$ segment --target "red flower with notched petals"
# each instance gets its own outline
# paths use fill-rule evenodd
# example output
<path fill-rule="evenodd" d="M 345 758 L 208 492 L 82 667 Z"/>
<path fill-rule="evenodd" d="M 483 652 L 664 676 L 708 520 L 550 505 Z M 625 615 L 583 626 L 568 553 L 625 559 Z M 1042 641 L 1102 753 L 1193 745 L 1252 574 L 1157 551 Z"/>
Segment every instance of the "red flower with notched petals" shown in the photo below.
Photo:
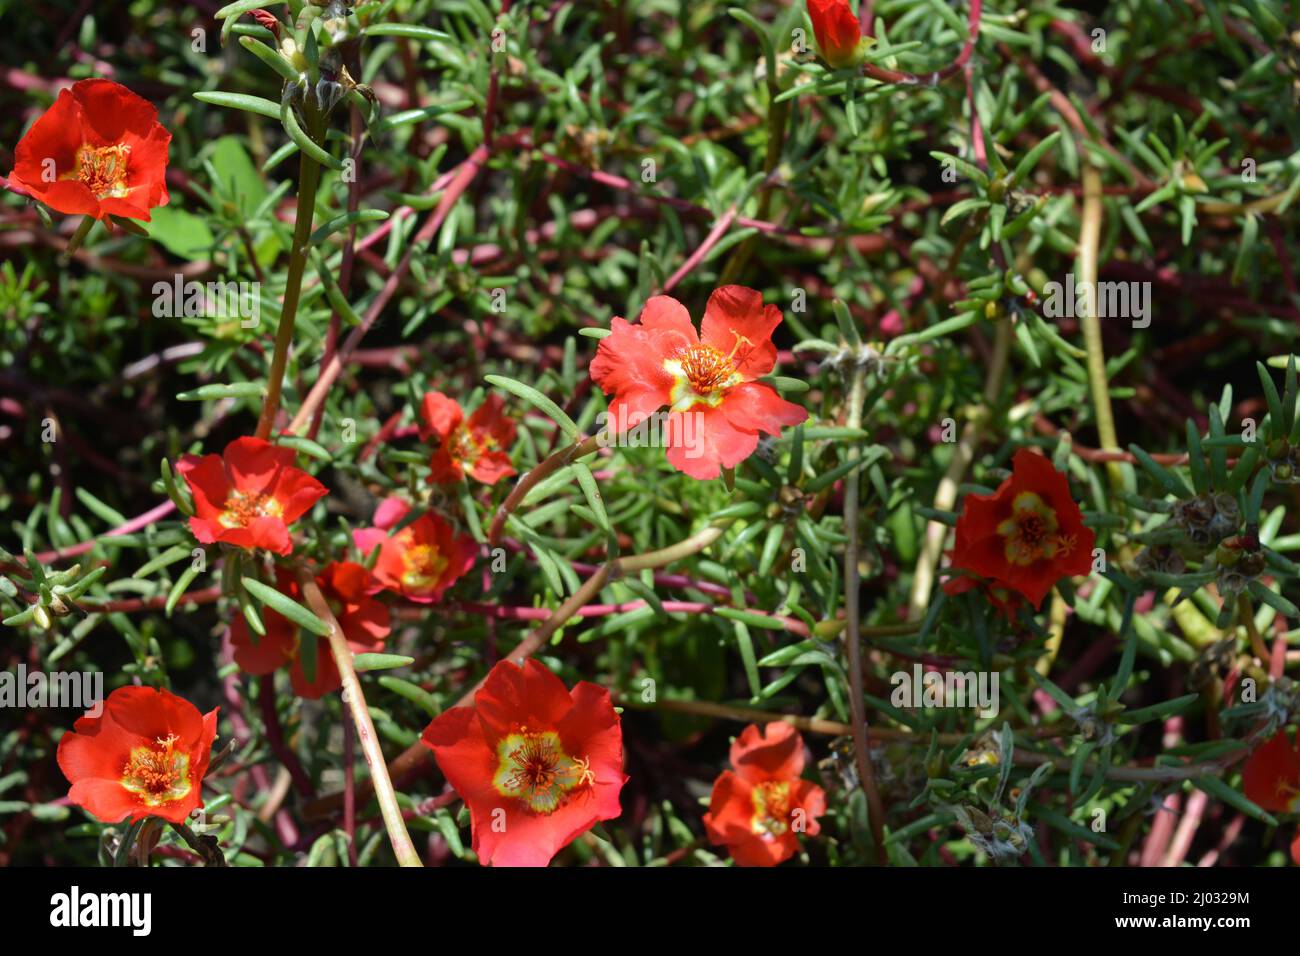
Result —
<path fill-rule="evenodd" d="M 461 481 L 466 473 L 489 486 L 501 479 L 516 474 L 508 453 L 515 440 L 516 423 L 504 414 L 504 402 L 498 394 L 491 394 L 466 420 L 461 405 L 441 392 L 432 391 L 425 394 L 421 407 L 421 437 L 427 441 L 436 437 L 439 443 L 431 461 L 430 482 L 442 484 Z"/>
<path fill-rule="evenodd" d="M 11 188 L 63 213 L 89 215 L 102 220 L 110 215 L 150 221 L 150 209 L 169 203 L 165 177 L 171 134 L 157 122 L 157 111 L 154 106 L 122 85 L 105 79 L 85 79 L 60 92 L 54 104 L 36 121 L 15 148 L 15 166 L 8 178 Z"/>
<path fill-rule="evenodd" d="M 847 0 L 807 0 L 807 6 L 819 50 L 828 64 L 837 69 L 849 66 L 860 60 L 862 35 L 859 19 L 852 11 Z"/>
<path fill-rule="evenodd" d="M 1266 811 L 1284 813 L 1300 813 L 1300 748 L 1288 741 L 1284 732 L 1278 731 L 1270 740 L 1253 751 L 1243 768 L 1243 787 L 1246 797 Z M 1292 860 L 1300 866 L 1300 827 L 1290 846 Z"/>
<path fill-rule="evenodd" d="M 267 607 L 261 611 L 265 635 L 253 636 L 242 614 L 236 613 L 229 625 L 235 661 L 244 672 L 257 675 L 268 674 L 283 666 L 288 666 L 291 684 L 295 693 L 304 698 L 316 699 L 341 688 L 341 679 L 326 638 L 304 632 L 294 623 Z M 352 562 L 333 562 L 315 579 L 352 650 L 357 653 L 373 652 L 381 648 L 390 631 L 390 615 L 387 606 L 372 595 L 378 586 L 372 574 L 360 565 Z M 304 603 L 296 577 L 284 569 L 276 568 L 276 589 L 298 603 Z M 309 678 L 303 662 L 303 641 L 312 641 L 314 650 L 314 676 Z"/>
<path fill-rule="evenodd" d="M 380 551 L 374 566 L 374 575 L 379 585 L 414 601 L 425 603 L 439 600 L 445 590 L 469 570 L 477 555 L 477 546 L 471 536 L 455 533 L 449 523 L 440 515 L 428 511 L 393 535 L 389 531 L 402 522 L 411 509 L 400 498 L 390 497 L 381 503 L 375 514 L 375 527 L 355 530 L 353 534 L 354 544 L 367 557 L 379 546 Z"/>
<path fill-rule="evenodd" d="M 770 337 L 783 318 L 776 305 L 763 305 L 760 292 L 736 285 L 718 288 L 709 299 L 698 336 L 685 306 L 669 296 L 655 296 L 646 303 L 636 325 L 614 317 L 611 334 L 601 340 L 590 369 L 593 380 L 606 394 L 614 396 L 609 405 L 609 432 L 616 435 L 638 425 L 665 405 L 670 410 L 664 431 L 668 462 L 694 479 L 711 479 L 749 457 L 757 446 L 760 432 L 778 436 L 782 426 L 798 425 L 808 417 L 805 409 L 782 399 L 771 386 L 755 381 L 773 370 L 777 353 Z"/>
<path fill-rule="evenodd" d="M 976 573 L 993 583 L 1022 595 L 1037 609 L 1046 594 L 1060 578 L 1090 573 L 1095 533 L 1083 525 L 1081 511 L 1070 495 L 1067 479 L 1044 457 L 1022 447 L 1013 456 L 1013 472 L 992 495 L 967 494 L 956 527 L 952 566 Z"/>
<path fill-rule="evenodd" d="M 446 778 L 470 809 L 473 847 L 482 864 L 498 866 L 546 866 L 556 853 L 596 823 L 620 816 L 619 792 L 625 782 L 621 726 L 607 690 L 583 681 L 571 690 L 541 663 L 531 659 L 521 667 L 507 660 L 494 666 L 471 706 L 450 708 L 432 721 L 421 735 Z"/>
<path fill-rule="evenodd" d="M 111 692 L 97 717 L 87 712 L 59 742 L 56 762 L 72 785 L 68 798 L 104 824 L 155 816 L 174 823 L 183 823 L 191 812 L 203 806 L 201 783 L 208 767 L 219 707 L 202 716 L 192 703 L 167 691 L 132 685 Z"/>
<path fill-rule="evenodd" d="M 249 549 L 263 548 L 281 555 L 288 555 L 293 548 L 287 527 L 328 493 L 324 485 L 294 465 L 295 451 L 252 437 L 243 437 L 228 443 L 222 455 L 184 456 L 176 466 L 193 494 L 196 515 L 190 519 L 190 528 L 200 543 L 219 542 Z"/>
<path fill-rule="evenodd" d="M 804 745 L 800 734 L 791 725 L 777 721 L 763 726 L 749 725 L 733 742 L 729 756 L 734 770 L 724 771 L 714 783 L 709 812 L 702 818 L 712 845 L 725 845 L 738 866 L 774 866 L 792 857 L 798 850 L 797 832 L 814 836 L 821 830 L 817 818 L 826 812 L 825 792 L 818 786 L 801 778 L 805 762 Z"/>

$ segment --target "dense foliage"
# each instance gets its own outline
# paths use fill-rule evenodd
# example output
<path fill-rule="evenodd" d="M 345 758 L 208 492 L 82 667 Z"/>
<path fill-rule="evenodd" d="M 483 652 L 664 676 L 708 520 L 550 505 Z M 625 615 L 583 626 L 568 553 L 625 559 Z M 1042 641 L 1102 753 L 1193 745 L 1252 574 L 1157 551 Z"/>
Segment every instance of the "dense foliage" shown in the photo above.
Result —
<path fill-rule="evenodd" d="M 1300 626 L 1297 381 L 1300 20 L 1284 0 L 904 0 L 712 2 L 443 0 L 49 3 L 0 2 L 0 174 L 0 617 L 0 657 L 9 674 L 102 674 L 107 716 L 77 722 L 87 704 L 0 694 L 0 862 L 28 864 L 433 865 L 468 861 L 565 865 L 1287 865 L 1297 825 Z M 619 440 L 618 411 L 667 409 L 704 430 L 702 460 L 665 435 Z"/>

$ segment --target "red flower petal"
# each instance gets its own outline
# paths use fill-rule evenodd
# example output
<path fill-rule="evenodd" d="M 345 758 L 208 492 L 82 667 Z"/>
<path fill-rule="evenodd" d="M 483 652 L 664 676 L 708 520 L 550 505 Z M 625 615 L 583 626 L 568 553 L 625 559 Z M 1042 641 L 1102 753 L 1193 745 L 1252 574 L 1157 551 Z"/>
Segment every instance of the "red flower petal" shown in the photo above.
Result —
<path fill-rule="evenodd" d="M 733 357 L 737 371 L 750 381 L 770 373 L 775 365 L 777 350 L 771 340 L 772 331 L 783 321 L 778 306 L 763 304 L 762 294 L 756 290 L 730 284 L 715 290 L 708 300 L 701 327 L 701 341 Z"/>
<path fill-rule="evenodd" d="M 685 413 L 673 412 L 668 419 L 670 443 L 665 456 L 671 465 L 691 477 L 702 480 L 717 478 L 723 467 L 733 468 L 752 454 L 758 443 L 758 433 L 739 429 L 730 422 L 721 408 L 697 408 Z M 700 426 L 689 428 L 683 421 L 683 415 L 693 415 Z"/>
<path fill-rule="evenodd" d="M 594 382 L 608 395 L 616 396 L 610 404 L 610 415 L 619 431 L 629 427 L 668 403 L 673 379 L 662 365 L 669 353 L 663 339 L 668 336 L 679 336 L 682 341 L 677 347 L 685 347 L 690 344 L 684 333 L 672 332 L 660 333 L 658 340 L 643 328 L 616 317 L 611 322 L 611 334 L 600 340 L 590 371 Z"/>
<path fill-rule="evenodd" d="M 421 406 L 421 420 L 420 433 L 423 440 L 427 441 L 435 437 L 441 439 L 447 438 L 463 421 L 463 411 L 458 403 L 441 392 L 431 391 L 424 395 Z"/>
<path fill-rule="evenodd" d="M 1267 811 L 1286 812 L 1300 809 L 1300 750 L 1293 746 L 1283 731 L 1278 731 L 1271 739 L 1253 751 L 1243 767 L 1243 790 L 1247 798 Z"/>
<path fill-rule="evenodd" d="M 264 440 L 253 437 L 241 437 L 230 442 L 224 449 L 222 457 L 232 485 L 246 491 L 269 492 L 284 469 L 294 468 L 296 453 L 290 448 L 274 445 Z"/>
<path fill-rule="evenodd" d="M 799 777 L 803 773 L 805 758 L 803 740 L 796 728 L 787 723 L 778 721 L 761 726 L 750 724 L 733 742 L 730 752 L 730 760 L 738 775 L 750 783 L 756 783 L 767 780 Z"/>
<path fill-rule="evenodd" d="M 489 485 L 493 485 L 499 480 L 517 474 L 507 453 L 499 451 L 489 451 L 481 454 L 470 470 L 470 474 L 477 480 Z"/>
<path fill-rule="evenodd" d="M 461 462 L 452 456 L 450 450 L 443 445 L 433 452 L 430 462 L 430 469 L 429 482 L 436 484 L 449 484 L 461 481 L 465 475 Z"/>
<path fill-rule="evenodd" d="M 720 407 L 728 420 L 735 428 L 748 431 L 760 431 L 775 436 L 779 435 L 783 427 L 801 424 L 809 417 L 805 407 L 783 400 L 774 388 L 764 384 L 748 382 L 729 389 Z"/>
<path fill-rule="evenodd" d="M 300 634 L 299 640 L 315 640 L 317 644 L 315 666 L 315 680 L 308 681 L 302 665 L 301 651 L 296 654 L 289 670 L 290 682 L 295 694 L 306 699 L 318 699 L 341 688 L 342 681 L 326 640 L 307 634 Z"/>
<path fill-rule="evenodd" d="M 234 659 L 242 671 L 255 675 L 263 675 L 271 673 L 287 664 L 294 658 L 296 650 L 296 627 L 276 612 L 264 608 L 262 615 L 263 624 L 266 634 L 258 637 L 255 643 L 242 614 L 235 615 L 230 622 L 230 636 Z"/>
<path fill-rule="evenodd" d="M 475 695 L 475 707 L 490 739 L 495 739 L 513 732 L 521 726 L 555 728 L 573 706 L 568 690 L 560 679 L 540 662 L 530 659 L 521 667 L 505 661 L 493 668 L 483 686 Z"/>

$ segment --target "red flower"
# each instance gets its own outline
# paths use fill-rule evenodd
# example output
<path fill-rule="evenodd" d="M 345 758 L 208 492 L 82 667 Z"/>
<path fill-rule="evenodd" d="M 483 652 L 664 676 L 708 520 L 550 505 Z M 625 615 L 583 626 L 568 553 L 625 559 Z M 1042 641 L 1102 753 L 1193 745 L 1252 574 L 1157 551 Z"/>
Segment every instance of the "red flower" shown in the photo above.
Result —
<path fill-rule="evenodd" d="M 760 431 L 777 436 L 782 426 L 799 424 L 807 418 L 806 409 L 781 399 L 774 389 L 755 380 L 773 371 L 777 351 L 770 337 L 782 318 L 776 305 L 763 305 L 760 292 L 737 285 L 718 288 L 710 297 L 698 336 L 685 306 L 669 296 L 655 296 L 646 303 L 637 326 L 614 317 L 611 334 L 601 340 L 590 368 L 594 382 L 613 399 L 609 404 L 610 434 L 619 434 L 639 424 L 663 406 L 670 406 L 665 432 L 668 462 L 693 478 L 711 479 L 747 458 L 757 446 Z"/>
<path fill-rule="evenodd" d="M 1265 810 L 1284 813 L 1300 813 L 1300 749 L 1289 742 L 1284 732 L 1279 731 L 1270 740 L 1253 751 L 1243 768 L 1243 789 L 1247 798 Z M 1300 827 L 1290 846 L 1292 860 L 1300 866 Z"/>
<path fill-rule="evenodd" d="M 860 47 L 862 36 L 859 19 L 852 11 L 847 0 L 807 0 L 807 6 L 817 43 L 822 56 L 832 67 L 838 69 L 852 65 L 860 60 Z"/>
<path fill-rule="evenodd" d="M 242 614 L 236 613 L 230 626 L 235 661 L 244 672 L 257 675 L 268 674 L 288 664 L 293 691 L 301 697 L 316 699 L 341 688 L 341 679 L 326 639 L 305 633 L 295 624 L 269 608 L 262 608 L 262 620 L 266 633 L 255 640 Z M 333 562 L 315 579 L 355 653 L 371 652 L 381 648 L 390 631 L 390 615 L 385 603 L 371 596 L 378 586 L 369 571 L 354 562 Z M 276 590 L 303 604 L 298 582 L 287 570 L 276 568 Z M 315 677 L 309 681 L 301 658 L 302 640 L 315 640 Z"/>
<path fill-rule="evenodd" d="M 428 511 L 393 535 L 388 531 L 401 523 L 411 508 L 400 499 L 391 496 L 381 503 L 375 514 L 375 527 L 353 531 L 354 544 L 367 557 L 378 545 L 380 552 L 374 567 L 374 575 L 379 585 L 414 601 L 425 603 L 439 600 L 446 589 L 467 572 L 474 562 L 479 547 L 469 535 L 457 535 L 445 519 Z"/>
<path fill-rule="evenodd" d="M 295 452 L 257 438 L 243 437 L 228 443 L 222 455 L 184 456 L 176 466 L 193 494 L 196 513 L 190 520 L 191 530 L 201 543 L 220 542 L 249 549 L 263 548 L 285 556 L 293 550 L 287 526 L 300 517 L 329 492 L 320 482 L 294 466 Z"/>
<path fill-rule="evenodd" d="M 68 798 L 105 824 L 154 816 L 176 823 L 184 822 L 191 812 L 203 806 L 200 786 L 208 767 L 212 742 L 216 735 L 217 708 L 202 716 L 192 703 L 165 690 L 130 685 L 113 691 L 104 703 L 100 717 L 87 713 L 59 741 L 57 756 L 59 767 L 72 785 Z"/>
<path fill-rule="evenodd" d="M 620 816 L 619 792 L 625 782 L 621 727 L 607 690 L 583 681 L 570 690 L 541 663 L 531 659 L 520 667 L 506 660 L 495 665 L 471 706 L 450 708 L 432 721 L 421 735 L 447 779 L 470 808 L 474 851 L 485 866 L 545 866 L 561 848 L 598 822 Z"/>
<path fill-rule="evenodd" d="M 517 474 L 507 454 L 516 437 L 516 423 L 504 414 L 504 402 L 498 394 L 491 394 L 466 420 L 459 404 L 441 392 L 432 391 L 425 394 L 421 408 L 421 437 L 427 441 L 436 436 L 440 443 L 431 460 L 430 482 L 449 483 L 461 481 L 466 472 L 479 481 L 491 485 L 500 479 Z"/>
<path fill-rule="evenodd" d="M 803 740 L 794 727 L 783 722 L 774 722 L 761 727 L 750 724 L 731 745 L 730 759 L 735 772 L 725 770 L 714 783 L 709 812 L 702 818 L 711 843 L 726 846 L 738 866 L 774 866 L 792 857 L 798 849 L 798 831 L 813 837 L 821 830 L 816 818 L 826 812 L 825 792 L 818 786 L 801 778 L 805 761 Z"/>
<path fill-rule="evenodd" d="M 950 577 L 942 583 L 943 591 L 952 597 L 974 589 L 980 590 L 984 597 L 1005 616 L 1008 621 L 1015 622 L 1020 608 L 1024 603 L 1024 598 L 1018 593 L 1010 591 L 998 584 L 973 577 L 963 575 Z"/>
<path fill-rule="evenodd" d="M 15 148 L 15 166 L 8 179 L 14 191 L 31 196 L 58 212 L 89 215 L 101 220 L 111 215 L 150 221 L 150 209 L 168 204 L 169 196 L 165 181 L 170 133 L 157 122 L 157 110 L 148 102 L 120 84 L 104 79 L 85 79 L 60 92 L 54 104 L 36 121 Z"/>
<path fill-rule="evenodd" d="M 1086 574 L 1091 570 L 1095 532 L 1083 526 L 1081 511 L 1070 495 L 1067 480 L 1045 457 L 1023 448 L 1014 453 L 1013 472 L 992 495 L 967 494 L 956 527 L 952 566 L 972 571 L 998 585 L 1022 594 L 1036 609 L 1051 588 L 1061 577 Z"/>

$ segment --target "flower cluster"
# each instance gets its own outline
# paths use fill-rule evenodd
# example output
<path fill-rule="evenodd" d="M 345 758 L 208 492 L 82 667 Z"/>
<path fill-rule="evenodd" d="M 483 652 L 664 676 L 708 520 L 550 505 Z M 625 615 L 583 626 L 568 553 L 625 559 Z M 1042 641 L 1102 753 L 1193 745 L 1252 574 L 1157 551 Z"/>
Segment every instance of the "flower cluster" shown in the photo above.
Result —
<path fill-rule="evenodd" d="M 0 242 L 31 262 L 1 268 L 0 405 L 1 462 L 0 508 L 26 508 L 0 549 L 0 622 L 20 634 L 8 658 L 109 679 L 109 691 L 41 707 L 83 717 L 33 720 L 3 740 L 1 866 L 26 828 L 85 811 L 86 858 L 212 864 L 224 843 L 240 862 L 475 862 L 487 868 L 599 862 L 758 868 L 867 862 L 933 865 L 1240 862 L 1267 842 L 1267 862 L 1300 861 L 1300 687 L 1295 680 L 1299 523 L 1287 505 L 1300 480 L 1300 379 L 1287 319 L 1295 317 L 1294 163 L 1282 151 L 1300 58 L 1271 4 L 1192 4 L 1154 29 L 1123 29 L 1089 8 L 1020 13 L 1012 3 L 820 0 L 706 11 L 679 25 L 661 5 L 562 4 L 566 30 L 543 27 L 548 4 L 224 3 L 208 11 L 134 0 L 132 42 L 88 16 L 69 58 L 69 22 L 49 63 L 76 62 L 76 80 L 43 75 L 36 50 L 5 78 L 36 105 L 13 111 Z M 258 85 L 204 43 L 214 18 L 221 38 L 271 71 Z M 1208 841 L 1224 810 L 1257 839 Z M 1260 392 L 1241 395 L 1240 361 L 1258 349 Z M 69 784 L 65 800 L 37 794 L 56 763 Z M 212 69 L 189 90 L 177 81 L 201 51 Z M 1187 48 L 1217 67 L 1184 85 Z M 1181 821 L 1140 814 L 1146 800 L 1181 806 Z M 1097 807 L 1122 817 L 1090 834 L 1081 816 Z M 0 709 L 17 685 L 0 669 Z"/>

